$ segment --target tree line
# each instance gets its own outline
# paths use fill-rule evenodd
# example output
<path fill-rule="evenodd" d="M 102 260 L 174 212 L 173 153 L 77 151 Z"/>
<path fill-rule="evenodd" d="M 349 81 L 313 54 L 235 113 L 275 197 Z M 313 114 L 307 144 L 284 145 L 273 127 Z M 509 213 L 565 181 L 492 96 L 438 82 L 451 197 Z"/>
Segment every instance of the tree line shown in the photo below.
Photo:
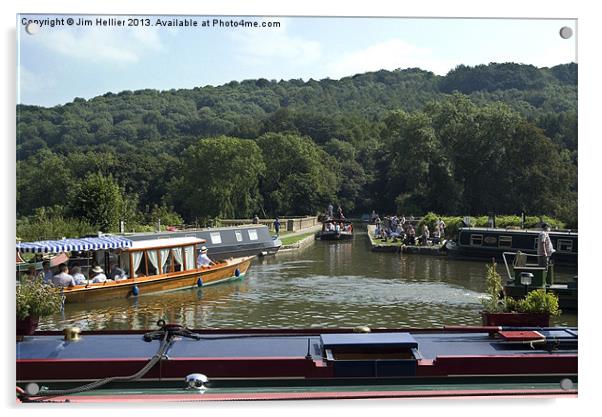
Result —
<path fill-rule="evenodd" d="M 219 86 L 167 91 L 145 90 L 110 93 L 88 100 L 81 99 L 53 108 L 19 105 L 17 109 L 17 225 L 31 225 L 49 218 L 76 219 L 100 230 L 116 230 L 120 219 L 129 224 L 203 222 L 212 218 L 314 214 L 330 203 L 341 204 L 348 213 L 372 211 L 420 214 L 432 211 L 450 214 L 521 213 L 553 215 L 576 227 L 577 166 L 576 63 L 546 69 L 516 64 L 492 64 L 474 67 L 459 66 L 443 77 L 417 69 L 372 72 L 336 80 L 283 81 L 249 80 Z"/>

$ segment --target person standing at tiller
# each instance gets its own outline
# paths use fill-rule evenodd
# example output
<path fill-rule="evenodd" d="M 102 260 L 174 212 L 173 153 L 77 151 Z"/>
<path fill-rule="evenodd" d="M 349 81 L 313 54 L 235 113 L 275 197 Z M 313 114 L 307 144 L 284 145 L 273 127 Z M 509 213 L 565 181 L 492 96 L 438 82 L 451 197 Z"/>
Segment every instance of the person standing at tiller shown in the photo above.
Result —
<path fill-rule="evenodd" d="M 547 267 L 549 263 L 550 258 L 555 251 L 552 244 L 549 234 L 550 230 L 550 226 L 545 222 L 542 226 L 543 229 L 540 233 L 538 237 L 538 257 L 539 265 Z"/>

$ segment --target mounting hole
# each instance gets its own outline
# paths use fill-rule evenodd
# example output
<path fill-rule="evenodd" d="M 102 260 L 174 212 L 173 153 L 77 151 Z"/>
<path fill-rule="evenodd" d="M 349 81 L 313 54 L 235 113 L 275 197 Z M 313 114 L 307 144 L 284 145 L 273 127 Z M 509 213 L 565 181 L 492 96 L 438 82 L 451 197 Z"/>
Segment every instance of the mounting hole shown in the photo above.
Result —
<path fill-rule="evenodd" d="M 569 390 L 573 389 L 573 383 L 571 379 L 565 378 L 560 381 L 560 385 L 561 389 L 565 390 Z"/>
<path fill-rule="evenodd" d="M 560 29 L 559 33 L 561 37 L 561 38 L 566 39 L 572 38 L 573 32 L 572 28 L 565 26 Z"/>
<path fill-rule="evenodd" d="M 40 390 L 40 386 L 38 384 L 34 383 L 30 383 L 26 385 L 25 390 L 28 395 L 36 395 L 38 394 Z"/>
<path fill-rule="evenodd" d="M 31 35 L 33 35 L 39 32 L 40 28 L 40 27 L 37 23 L 33 22 L 29 22 L 25 27 L 26 32 Z"/>

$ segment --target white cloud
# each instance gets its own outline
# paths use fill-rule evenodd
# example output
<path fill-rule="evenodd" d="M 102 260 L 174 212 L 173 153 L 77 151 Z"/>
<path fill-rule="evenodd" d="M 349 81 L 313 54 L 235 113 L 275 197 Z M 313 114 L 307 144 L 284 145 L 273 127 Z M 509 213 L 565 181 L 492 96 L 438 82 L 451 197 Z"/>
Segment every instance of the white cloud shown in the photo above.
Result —
<path fill-rule="evenodd" d="M 265 62 L 270 59 L 282 60 L 290 63 L 291 66 L 301 63 L 306 64 L 317 62 L 320 58 L 322 52 L 320 43 L 315 41 L 310 41 L 297 37 L 292 36 L 287 33 L 287 19 L 280 18 L 276 19 L 267 19 L 260 19 L 259 22 L 270 22 L 276 20 L 281 24 L 279 28 L 268 28 L 243 30 L 235 32 L 231 34 L 233 40 L 237 43 L 240 50 L 239 59 L 247 64 L 260 64 Z"/>
<path fill-rule="evenodd" d="M 138 62 L 144 54 L 151 50 L 155 51 L 163 49 L 157 30 L 153 28 L 102 28 L 91 27 L 84 30 L 50 30 L 42 31 L 30 38 L 28 42 L 36 42 L 50 51 L 69 57 L 94 62 L 106 62 L 127 63 Z"/>
<path fill-rule="evenodd" d="M 456 65 L 451 62 L 435 58 L 430 49 L 417 47 L 397 38 L 372 45 L 364 49 L 350 52 L 336 57 L 332 57 L 330 61 L 326 63 L 327 72 L 330 74 L 331 78 L 339 78 L 369 71 L 388 70 L 394 70 L 400 68 L 405 68 L 418 67 L 422 69 L 431 71 L 439 75 L 443 75 Z"/>

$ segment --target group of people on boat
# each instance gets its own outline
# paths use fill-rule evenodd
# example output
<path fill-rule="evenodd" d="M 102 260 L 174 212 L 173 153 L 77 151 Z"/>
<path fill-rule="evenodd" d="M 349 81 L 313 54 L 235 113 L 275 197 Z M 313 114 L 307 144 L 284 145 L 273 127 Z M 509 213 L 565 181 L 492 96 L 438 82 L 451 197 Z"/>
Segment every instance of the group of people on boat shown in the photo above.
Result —
<path fill-rule="evenodd" d="M 58 272 L 54 273 L 51 268 L 50 263 L 48 260 L 42 262 L 42 270 L 37 272 L 34 265 L 29 266 L 28 271 L 22 279 L 28 280 L 41 279 L 44 284 L 60 287 L 72 287 L 78 285 L 85 285 L 110 281 L 120 281 L 128 278 L 127 273 L 116 264 L 111 265 L 111 269 L 108 278 L 101 266 L 96 263 L 89 269 L 89 275 L 87 278 L 82 272 L 81 266 L 75 265 L 70 268 L 67 264 L 61 263 L 58 267 Z"/>
<path fill-rule="evenodd" d="M 332 221 L 333 222 L 328 222 L 324 224 L 324 231 L 327 232 L 334 232 L 338 233 L 343 232 L 347 232 L 352 233 L 353 229 L 353 227 L 351 223 L 340 222 Z"/>
<path fill-rule="evenodd" d="M 395 215 L 385 216 L 383 220 L 373 211 L 374 224 L 376 225 L 375 232 L 375 237 L 379 238 L 385 241 L 391 239 L 394 241 L 400 241 L 407 245 L 425 245 L 438 244 L 445 239 L 445 229 L 446 225 L 444 221 L 439 217 L 435 224 L 433 232 L 430 231 L 427 224 L 422 224 L 421 233 L 418 237 L 413 223 L 414 223 L 413 215 L 406 219 L 405 214 L 399 217 Z"/>

